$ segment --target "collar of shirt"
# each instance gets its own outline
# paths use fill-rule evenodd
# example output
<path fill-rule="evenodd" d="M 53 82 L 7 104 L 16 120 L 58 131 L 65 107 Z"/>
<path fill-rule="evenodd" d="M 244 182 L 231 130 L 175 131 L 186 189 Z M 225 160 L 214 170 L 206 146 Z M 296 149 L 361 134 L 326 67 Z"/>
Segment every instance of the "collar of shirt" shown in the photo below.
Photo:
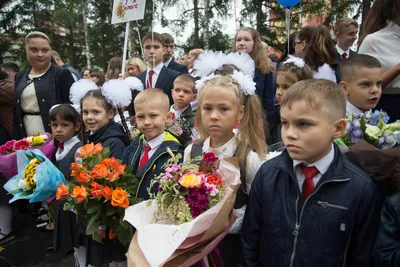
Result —
<path fill-rule="evenodd" d="M 389 29 L 399 37 L 400 37 L 400 26 L 393 22 L 390 22 L 387 27 Z"/>
<path fill-rule="evenodd" d="M 80 142 L 78 136 L 73 136 L 73 137 L 68 140 L 69 141 L 64 142 L 64 148 L 62 149 L 58 148 L 55 157 L 56 155 L 56 160 L 59 161 L 63 159 L 69 152 L 76 143 Z"/>
<path fill-rule="evenodd" d="M 306 163 L 308 162 L 303 161 L 293 160 L 293 166 L 295 169 L 298 165 L 303 163 L 304 164 L 308 167 L 310 167 L 315 166 L 318 170 L 321 175 L 323 175 L 328 169 L 334 158 L 334 146 L 332 143 L 331 148 L 331 149 L 329 153 L 319 160 L 311 164 Z"/>
<path fill-rule="evenodd" d="M 179 118 L 182 114 L 189 106 L 186 107 L 178 110 L 175 110 L 173 107 L 173 105 L 171 105 L 170 109 L 170 113 L 171 111 L 175 116 L 175 118 Z"/>
<path fill-rule="evenodd" d="M 235 133 L 234 136 L 226 143 L 222 146 L 218 148 L 211 148 L 210 145 L 210 137 L 209 137 L 204 141 L 203 148 L 203 152 L 212 152 L 219 158 L 228 158 L 233 156 L 234 155 L 237 148 L 237 137 Z"/>
<path fill-rule="evenodd" d="M 148 77 L 148 72 L 151 70 L 153 70 L 157 76 L 160 74 L 162 67 L 163 69 L 164 64 L 162 63 L 160 63 L 160 64 L 154 67 L 155 68 L 149 68 L 148 66 L 147 71 L 147 75 Z"/>
<path fill-rule="evenodd" d="M 357 116 L 363 113 L 363 112 L 352 104 L 347 100 L 346 101 L 346 114 L 347 112 L 346 116 L 348 116 L 352 114 L 356 115 Z"/>
<path fill-rule="evenodd" d="M 148 142 L 143 138 L 143 142 L 144 146 L 147 145 L 149 145 L 151 149 L 149 152 L 149 160 L 155 152 L 162 143 L 164 141 L 166 134 L 164 131 L 162 134 L 161 134 L 157 137 Z M 144 152 L 145 151 L 142 151 L 142 156 Z"/>
<path fill-rule="evenodd" d="M 347 56 L 348 58 L 350 54 L 350 48 L 346 51 L 345 51 L 342 49 L 336 44 L 336 48 L 338 52 L 340 55 L 341 57 L 345 52 Z"/>
<path fill-rule="evenodd" d="M 171 58 L 169 59 L 165 62 L 163 63 L 165 67 L 168 67 L 171 62 L 173 59 L 173 57 L 169 57 Z"/>

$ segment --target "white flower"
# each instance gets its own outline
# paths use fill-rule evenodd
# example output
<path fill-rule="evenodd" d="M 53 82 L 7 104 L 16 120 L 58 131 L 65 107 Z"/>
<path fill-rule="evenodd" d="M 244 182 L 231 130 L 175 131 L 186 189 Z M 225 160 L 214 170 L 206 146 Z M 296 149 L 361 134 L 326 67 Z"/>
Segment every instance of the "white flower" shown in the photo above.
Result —
<path fill-rule="evenodd" d="M 24 191 L 28 191 L 27 184 L 25 180 L 24 179 L 20 179 L 19 181 L 18 179 L 18 187 Z"/>
<path fill-rule="evenodd" d="M 246 75 L 242 72 L 234 70 L 233 74 L 230 76 L 239 84 L 241 92 L 245 95 L 251 95 L 255 94 L 256 88 L 256 83 L 254 82 L 252 77 L 248 75 Z"/>
<path fill-rule="evenodd" d="M 41 135 L 41 137 L 45 140 L 49 139 L 48 138 L 48 136 L 46 135 Z"/>

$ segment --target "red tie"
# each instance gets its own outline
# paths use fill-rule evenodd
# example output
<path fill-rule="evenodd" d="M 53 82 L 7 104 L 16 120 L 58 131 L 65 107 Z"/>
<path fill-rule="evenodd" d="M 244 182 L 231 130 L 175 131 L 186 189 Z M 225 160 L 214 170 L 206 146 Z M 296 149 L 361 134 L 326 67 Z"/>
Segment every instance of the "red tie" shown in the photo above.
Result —
<path fill-rule="evenodd" d="M 60 149 L 64 149 L 64 142 L 59 142 L 58 148 Z"/>
<path fill-rule="evenodd" d="M 347 58 L 347 53 L 343 53 L 341 57 L 342 59 L 343 60 Z"/>
<path fill-rule="evenodd" d="M 305 180 L 302 186 L 302 194 L 303 200 L 307 199 L 314 189 L 314 184 L 313 179 L 319 172 L 317 168 L 313 166 L 312 167 L 308 167 L 303 164 L 300 164 L 299 166 L 303 172 L 304 175 L 306 179 Z"/>
<path fill-rule="evenodd" d="M 155 72 L 152 70 L 151 69 L 148 73 L 148 77 L 147 82 L 146 89 L 151 88 L 153 87 L 152 78 Z"/>
<path fill-rule="evenodd" d="M 144 149 L 144 153 L 140 161 L 139 165 L 139 169 L 142 169 L 149 159 L 149 152 L 151 149 L 151 147 L 149 145 L 145 145 Z"/>

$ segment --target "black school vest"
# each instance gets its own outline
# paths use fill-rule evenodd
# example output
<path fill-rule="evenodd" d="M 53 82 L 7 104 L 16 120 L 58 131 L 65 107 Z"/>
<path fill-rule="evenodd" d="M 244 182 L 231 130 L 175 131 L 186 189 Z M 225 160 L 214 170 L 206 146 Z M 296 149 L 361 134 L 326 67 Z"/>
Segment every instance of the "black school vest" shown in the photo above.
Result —
<path fill-rule="evenodd" d="M 66 180 L 70 180 L 70 176 L 71 172 L 70 170 L 71 162 L 72 164 L 75 160 L 75 154 L 78 149 L 78 148 L 82 147 L 82 143 L 81 142 L 77 142 L 69 151 L 66 156 L 59 161 L 56 161 L 56 166 L 63 174 Z"/>

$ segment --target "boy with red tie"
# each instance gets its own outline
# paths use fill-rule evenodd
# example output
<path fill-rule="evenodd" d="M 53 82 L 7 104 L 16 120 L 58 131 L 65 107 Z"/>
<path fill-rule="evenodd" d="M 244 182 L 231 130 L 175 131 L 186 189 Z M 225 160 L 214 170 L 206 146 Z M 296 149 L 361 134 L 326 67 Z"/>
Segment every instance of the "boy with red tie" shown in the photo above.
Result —
<path fill-rule="evenodd" d="M 169 111 L 170 108 L 167 95 L 158 89 L 151 88 L 143 91 L 137 95 L 134 101 L 134 105 L 137 125 L 141 133 L 140 135 L 134 138 L 132 142 L 125 150 L 122 158 L 124 163 L 133 166 L 133 173 L 139 181 L 136 197 L 142 198 L 146 200 L 150 197 L 146 189 L 150 186 L 151 179 L 163 172 L 163 166 L 171 157 L 170 153 L 183 155 L 184 149 L 179 138 L 164 130 L 168 120 L 172 120 Z M 156 184 L 152 189 L 153 193 L 157 193 L 158 187 Z"/>
<path fill-rule="evenodd" d="M 346 125 L 345 115 L 346 109 L 346 102 L 343 91 L 337 84 L 327 80 L 305 80 L 292 85 L 281 100 L 282 139 L 287 149 L 280 155 L 263 164 L 253 181 L 242 229 L 242 242 L 245 266 L 331 267 L 343 266 L 360 267 L 371 266 L 371 253 L 379 218 L 379 198 L 374 183 L 364 172 L 346 160 L 332 140 L 343 135 Z"/>

